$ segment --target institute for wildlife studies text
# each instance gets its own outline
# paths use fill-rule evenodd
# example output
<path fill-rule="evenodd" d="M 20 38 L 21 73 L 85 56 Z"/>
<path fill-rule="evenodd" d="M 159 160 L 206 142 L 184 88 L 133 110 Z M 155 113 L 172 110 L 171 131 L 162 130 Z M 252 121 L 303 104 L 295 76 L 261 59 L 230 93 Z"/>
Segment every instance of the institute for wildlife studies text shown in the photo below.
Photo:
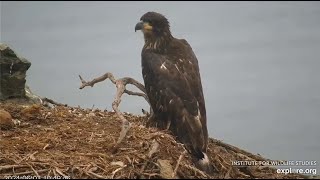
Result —
<path fill-rule="evenodd" d="M 267 166 L 316 166 L 317 164 L 317 162 L 315 161 L 298 160 L 296 161 L 232 161 L 232 165 L 235 166 L 262 166 L 260 165 Z"/>

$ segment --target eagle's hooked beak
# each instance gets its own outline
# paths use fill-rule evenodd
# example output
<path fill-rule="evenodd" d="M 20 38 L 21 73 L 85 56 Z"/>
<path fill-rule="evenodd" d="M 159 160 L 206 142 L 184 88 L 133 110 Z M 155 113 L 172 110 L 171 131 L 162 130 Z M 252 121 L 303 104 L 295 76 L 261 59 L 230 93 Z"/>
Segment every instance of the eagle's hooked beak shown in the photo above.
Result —
<path fill-rule="evenodd" d="M 152 27 L 149 23 L 145 22 L 141 22 L 143 21 L 139 22 L 138 22 L 135 27 L 135 32 L 138 30 L 143 30 L 144 31 L 148 30 L 152 30 Z"/>
<path fill-rule="evenodd" d="M 143 26 L 143 22 L 138 22 L 135 27 L 135 32 L 138 30 L 142 30 Z"/>

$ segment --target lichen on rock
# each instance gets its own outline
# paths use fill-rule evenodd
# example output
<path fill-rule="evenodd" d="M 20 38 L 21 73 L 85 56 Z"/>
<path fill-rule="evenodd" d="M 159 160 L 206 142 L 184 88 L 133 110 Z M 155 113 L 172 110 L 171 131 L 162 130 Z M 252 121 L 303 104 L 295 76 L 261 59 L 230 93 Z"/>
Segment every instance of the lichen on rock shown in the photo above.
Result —
<path fill-rule="evenodd" d="M 29 68 L 30 68 L 31 64 L 27 59 L 18 56 L 8 45 L 1 43 L 0 44 L 0 100 L 3 100 L 11 98 L 22 98 L 26 97 L 25 89 L 26 79 L 26 73 Z"/>

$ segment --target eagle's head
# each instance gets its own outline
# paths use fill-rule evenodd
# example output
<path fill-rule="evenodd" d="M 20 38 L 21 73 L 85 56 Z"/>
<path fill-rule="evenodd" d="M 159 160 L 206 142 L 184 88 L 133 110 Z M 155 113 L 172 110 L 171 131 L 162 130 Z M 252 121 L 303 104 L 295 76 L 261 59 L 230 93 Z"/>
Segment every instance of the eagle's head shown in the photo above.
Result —
<path fill-rule="evenodd" d="M 155 41 L 160 38 L 163 39 L 169 39 L 171 38 L 170 27 L 169 23 L 166 17 L 159 13 L 155 12 L 147 12 L 140 18 L 140 22 L 137 23 L 135 27 L 135 31 L 140 30 L 143 32 L 146 41 L 147 39 Z"/>

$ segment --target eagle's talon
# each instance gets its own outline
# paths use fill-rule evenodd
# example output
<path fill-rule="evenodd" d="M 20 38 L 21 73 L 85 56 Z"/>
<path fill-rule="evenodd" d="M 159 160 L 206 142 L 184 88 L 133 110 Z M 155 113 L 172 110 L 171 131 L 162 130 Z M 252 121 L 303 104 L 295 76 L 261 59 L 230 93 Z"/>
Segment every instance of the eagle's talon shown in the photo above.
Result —
<path fill-rule="evenodd" d="M 171 125 L 171 121 L 168 121 L 166 127 L 166 129 L 164 130 L 169 131 Z"/>

